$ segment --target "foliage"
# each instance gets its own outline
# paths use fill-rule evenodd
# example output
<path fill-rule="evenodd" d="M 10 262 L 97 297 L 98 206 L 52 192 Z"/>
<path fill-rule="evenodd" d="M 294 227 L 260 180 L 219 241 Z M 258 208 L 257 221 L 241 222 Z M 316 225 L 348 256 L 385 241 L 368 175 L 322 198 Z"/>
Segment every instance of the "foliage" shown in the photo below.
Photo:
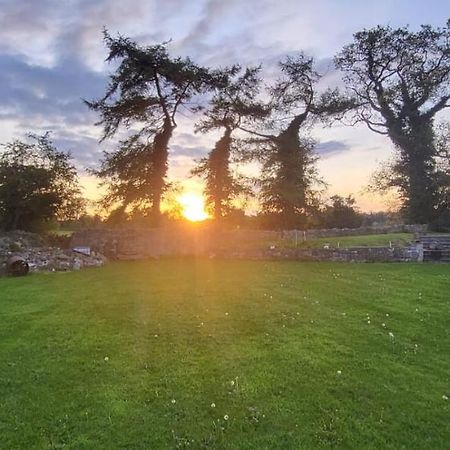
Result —
<path fill-rule="evenodd" d="M 434 28 L 425 24 L 417 33 L 405 28 L 378 27 L 356 33 L 353 42 L 345 47 L 335 59 L 337 67 L 345 72 L 345 81 L 355 97 L 357 105 L 355 120 L 364 122 L 372 131 L 388 136 L 397 148 L 398 154 L 395 164 L 391 166 L 395 177 L 391 177 L 391 183 L 395 183 L 401 192 L 404 214 L 409 221 L 417 223 L 428 223 L 435 217 L 439 207 L 438 188 L 434 179 L 436 149 L 434 142 L 433 120 L 437 113 L 450 106 L 450 21 L 442 28 Z"/>
<path fill-rule="evenodd" d="M 259 73 L 260 67 L 246 68 L 243 73 L 239 66 L 235 66 L 227 71 L 226 81 L 218 86 L 202 119 L 197 126 L 197 130 L 204 133 L 214 130 L 223 130 L 223 133 L 207 157 L 200 160 L 196 168 L 192 171 L 193 175 L 202 176 L 206 182 L 205 186 L 207 206 L 213 213 L 215 219 L 220 219 L 225 215 L 229 214 L 233 209 L 232 201 L 240 195 L 249 193 L 241 177 L 232 174 L 230 166 L 234 144 L 233 133 L 242 123 L 251 123 L 267 114 L 263 104 L 255 100 L 259 92 L 260 82 Z"/>
<path fill-rule="evenodd" d="M 324 228 L 357 228 L 361 226 L 363 218 L 361 214 L 355 209 L 355 200 L 351 195 L 345 198 L 337 195 L 331 197 L 331 205 L 326 205 L 322 212 L 321 222 Z"/>
<path fill-rule="evenodd" d="M 168 52 L 167 43 L 143 47 L 129 39 L 121 37 L 113 38 L 105 30 L 105 42 L 109 50 L 108 62 L 119 62 L 117 69 L 110 77 L 110 82 L 104 97 L 96 101 L 86 102 L 89 107 L 100 114 L 101 118 L 99 123 L 104 129 L 103 139 L 114 137 L 121 128 L 128 131 L 129 137 L 121 141 L 119 147 L 116 151 L 105 154 L 100 169 L 92 172 L 103 179 L 109 191 L 104 199 L 104 205 L 111 206 L 118 204 L 123 208 L 151 208 L 155 219 L 159 219 L 162 196 L 169 186 L 167 179 L 169 142 L 177 125 L 176 118 L 181 106 L 190 111 L 194 109 L 190 102 L 194 96 L 209 89 L 212 82 L 219 82 L 220 76 L 193 63 L 189 58 L 171 57 Z"/>
<path fill-rule="evenodd" d="M 430 225 L 433 230 L 450 232 L 450 122 L 442 122 L 437 126 L 436 139 L 436 153 L 435 164 L 436 170 L 434 176 L 438 191 L 439 202 L 437 207 L 438 213 Z"/>
<path fill-rule="evenodd" d="M 333 116 L 338 117 L 351 106 L 349 100 L 341 97 L 338 91 L 326 91 L 319 95 L 317 91 L 321 75 L 316 72 L 313 59 L 300 52 L 296 57 L 290 56 L 278 63 L 281 75 L 269 89 L 270 99 L 270 116 L 262 124 L 269 132 L 260 132 L 254 129 L 240 128 L 256 136 L 248 142 L 257 148 L 256 153 L 262 164 L 262 175 L 260 180 L 262 209 L 265 214 L 276 219 L 279 227 L 284 228 L 304 226 L 309 211 L 316 206 L 314 184 L 320 183 L 315 166 L 316 158 L 313 153 L 314 142 L 306 137 L 305 132 L 314 120 L 328 120 Z"/>
<path fill-rule="evenodd" d="M 161 259 L 157 261 L 123 262 L 57 276 L 40 274 L 21 279 L 0 279 L 0 314 L 2 318 L 0 354 L 0 432 L 3 449 L 37 449 L 56 448 L 79 449 L 236 449 L 312 450 L 328 448 L 352 450 L 444 449 L 448 447 L 449 399 L 448 375 L 450 371 L 448 319 L 450 313 L 448 267 L 437 264 L 365 264 Z"/>
<path fill-rule="evenodd" d="M 15 140 L 4 145 L 4 150 L 0 155 L 0 227 L 9 230 L 21 229 L 26 230 L 36 230 L 41 228 L 43 224 L 56 220 L 66 220 L 77 217 L 83 212 L 84 208 L 75 167 L 71 163 L 69 154 L 57 150 L 51 141 L 49 135 L 40 136 L 30 135 L 30 142 Z"/>
<path fill-rule="evenodd" d="M 430 223 L 433 229 L 438 230 L 447 231 L 450 227 L 449 217 L 450 203 L 450 124 L 443 122 L 436 127 L 437 131 L 435 135 L 434 144 L 436 148 L 436 154 L 433 159 L 433 170 L 431 173 L 436 189 L 436 213 L 433 220 Z M 396 189 L 400 186 L 404 187 L 408 185 L 408 181 L 407 177 L 402 170 L 402 161 L 398 155 L 381 164 L 379 168 L 372 175 L 369 186 L 369 190 L 376 192 L 384 192 L 391 189 Z M 405 202 L 404 189 L 400 189 L 399 194 L 401 199 Z"/>

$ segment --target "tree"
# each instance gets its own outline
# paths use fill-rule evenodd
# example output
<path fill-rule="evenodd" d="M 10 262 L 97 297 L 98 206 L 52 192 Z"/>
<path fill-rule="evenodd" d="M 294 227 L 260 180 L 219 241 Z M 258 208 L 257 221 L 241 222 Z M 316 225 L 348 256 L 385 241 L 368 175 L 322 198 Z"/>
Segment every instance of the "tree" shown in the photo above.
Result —
<path fill-rule="evenodd" d="M 155 219 L 159 219 L 162 196 L 169 186 L 167 179 L 169 142 L 177 125 L 176 118 L 181 107 L 192 111 L 190 102 L 194 96 L 210 88 L 210 84 L 215 81 L 214 73 L 193 63 L 189 58 L 174 58 L 169 55 L 166 43 L 145 47 L 140 46 L 131 40 L 123 37 L 113 38 L 105 30 L 105 41 L 109 51 L 107 62 L 120 61 L 119 66 L 111 77 L 105 96 L 98 101 L 86 102 L 89 107 L 100 114 L 101 118 L 99 123 L 104 129 L 102 140 L 113 137 L 122 127 L 129 132 L 129 137 L 121 141 L 118 150 L 105 154 L 100 169 L 93 172 L 102 179 L 109 188 L 103 204 L 110 206 L 119 204 L 123 208 L 150 208 Z"/>
<path fill-rule="evenodd" d="M 264 213 L 278 215 L 280 227 L 304 226 L 308 210 L 314 205 L 313 183 L 319 180 L 315 166 L 316 158 L 313 152 L 314 142 L 306 137 L 299 135 L 301 131 L 305 132 L 310 124 L 317 119 L 325 120 L 334 115 L 340 115 L 349 108 L 350 104 L 347 99 L 342 98 L 337 90 L 325 92 L 319 95 L 317 85 L 322 77 L 314 70 L 314 60 L 301 53 L 294 57 L 287 57 L 278 64 L 282 75 L 269 90 L 271 115 L 264 125 L 271 133 L 257 131 L 241 126 L 239 127 L 257 137 L 249 142 L 259 148 L 257 153 L 262 163 L 261 191 L 262 207 Z"/>
<path fill-rule="evenodd" d="M 335 195 L 330 198 L 331 204 L 325 207 L 322 213 L 322 223 L 324 228 L 357 228 L 361 226 L 363 218 L 361 214 L 355 209 L 355 200 L 352 196 L 344 197 L 337 195 Z"/>
<path fill-rule="evenodd" d="M 434 180 L 436 148 L 434 142 L 433 121 L 437 113 L 450 106 L 450 21 L 442 28 L 433 28 L 425 24 L 417 33 L 405 28 L 378 27 L 356 33 L 353 42 L 345 47 L 335 58 L 336 66 L 345 72 L 345 81 L 350 87 L 357 101 L 356 119 L 365 123 L 372 131 L 388 136 L 398 150 L 399 156 L 393 169 L 398 178 L 398 187 L 401 192 L 406 217 L 410 222 L 428 223 L 435 217 L 438 205 L 438 188 Z"/>
<path fill-rule="evenodd" d="M 433 159 L 433 172 L 430 173 L 434 181 L 436 188 L 436 202 L 434 218 L 429 223 L 432 228 L 438 231 L 450 231 L 450 123 L 441 122 L 436 128 L 434 143 L 436 150 L 436 154 Z M 402 161 L 399 155 L 385 162 L 373 174 L 368 189 L 377 192 L 383 193 L 391 189 L 398 189 L 399 186 L 408 186 L 408 178 L 402 171 Z M 406 189 L 400 189 L 400 198 L 404 203 L 403 193 Z"/>
<path fill-rule="evenodd" d="M 450 230 L 450 122 L 441 122 L 437 128 L 436 139 L 436 172 L 435 177 L 438 188 L 438 199 L 439 197 L 438 207 L 439 217 L 445 215 L 447 219 L 447 226 Z"/>
<path fill-rule="evenodd" d="M 75 167 L 70 162 L 70 155 L 57 150 L 52 143 L 48 134 L 41 136 L 30 135 L 31 142 L 26 142 L 15 140 L 4 145 L 4 151 L 0 156 L 0 227 L 7 230 L 13 230 L 17 229 L 28 230 L 36 229 L 44 223 L 53 220 L 67 220 L 72 219 L 83 213 L 83 205 Z"/>
<path fill-rule="evenodd" d="M 213 213 L 214 218 L 218 220 L 232 210 L 231 201 L 240 194 L 246 192 L 245 186 L 232 173 L 230 167 L 233 143 L 233 132 L 244 122 L 250 122 L 265 115 L 266 111 L 263 105 L 255 100 L 259 91 L 260 81 L 259 77 L 260 67 L 248 68 L 242 73 L 240 66 L 235 66 L 227 71 L 227 76 L 223 83 L 217 87 L 209 107 L 205 112 L 204 117 L 197 126 L 195 130 L 204 133 L 214 130 L 224 130 L 222 135 L 206 158 L 202 159 L 191 173 L 204 177 L 206 181 L 206 196 L 207 206 Z"/>

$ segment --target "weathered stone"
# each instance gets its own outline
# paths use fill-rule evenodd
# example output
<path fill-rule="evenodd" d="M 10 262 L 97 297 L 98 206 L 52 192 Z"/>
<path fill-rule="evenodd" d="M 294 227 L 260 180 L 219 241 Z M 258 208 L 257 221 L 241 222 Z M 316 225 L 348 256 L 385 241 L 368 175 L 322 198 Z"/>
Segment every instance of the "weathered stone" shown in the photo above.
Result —
<path fill-rule="evenodd" d="M 341 248 L 293 248 L 274 245 L 276 243 L 290 242 L 303 240 L 303 233 L 308 234 L 308 239 L 337 235 L 341 236 L 349 235 L 385 233 L 399 231 L 423 230 L 423 226 L 410 226 L 406 225 L 393 227 L 331 230 L 286 231 L 236 230 L 218 230 L 213 228 L 195 229 L 180 228 L 162 229 L 124 228 L 85 230 L 75 233 L 72 239 L 72 246 L 87 246 L 113 259 L 131 260 L 169 256 L 200 256 L 213 258 L 280 259 L 348 261 L 406 261 L 417 260 L 418 254 L 414 247 L 408 248 L 375 247 Z"/>
<path fill-rule="evenodd" d="M 46 246 L 45 242 L 40 236 L 30 233 L 17 231 L 8 233 L 0 233 L 0 274 L 6 274 L 6 262 L 10 257 L 15 256 L 23 258 L 27 263 L 31 272 L 44 271 L 60 271 L 77 270 L 83 267 L 100 266 L 106 263 L 106 258 L 99 253 L 94 252 L 89 256 L 79 254 L 69 250 Z M 16 249 L 11 252 L 11 248 Z"/>

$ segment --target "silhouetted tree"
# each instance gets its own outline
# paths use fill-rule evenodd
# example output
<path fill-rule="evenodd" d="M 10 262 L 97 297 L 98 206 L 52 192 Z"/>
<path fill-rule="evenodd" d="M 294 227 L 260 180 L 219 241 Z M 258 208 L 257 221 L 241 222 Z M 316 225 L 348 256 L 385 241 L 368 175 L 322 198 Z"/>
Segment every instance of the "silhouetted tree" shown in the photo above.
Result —
<path fill-rule="evenodd" d="M 327 91 L 319 95 L 317 85 L 321 77 L 315 70 L 313 59 L 301 53 L 295 57 L 288 57 L 279 63 L 281 76 L 269 90 L 271 114 L 270 119 L 263 124 L 270 132 L 261 132 L 241 126 L 240 128 L 256 136 L 250 143 L 259 147 L 257 154 L 262 162 L 261 191 L 262 209 L 265 214 L 276 214 L 279 218 L 279 226 L 284 228 L 304 225 L 307 211 L 315 204 L 313 197 L 313 183 L 318 180 L 315 164 L 316 158 L 313 152 L 314 142 L 310 139 L 300 136 L 301 131 L 305 132 L 313 120 L 318 119 L 326 120 L 329 116 L 342 114 L 351 104 L 340 96 L 338 91 Z"/>
<path fill-rule="evenodd" d="M 358 102 L 357 119 L 364 122 L 372 131 L 388 136 L 397 148 L 400 155 L 392 168 L 397 178 L 397 186 L 401 191 L 405 216 L 410 222 L 427 223 L 435 217 L 438 206 L 438 187 L 434 178 L 436 149 L 434 141 L 433 119 L 438 112 L 450 106 L 450 20 L 444 28 L 436 28 L 426 25 L 415 33 L 406 28 L 378 27 L 356 33 L 353 42 L 345 47 L 335 58 L 336 66 L 345 72 L 345 81 L 350 87 Z"/>
<path fill-rule="evenodd" d="M 322 212 L 322 221 L 321 225 L 325 228 L 356 228 L 361 226 L 363 217 L 357 210 L 355 207 L 355 200 L 352 196 L 344 197 L 337 195 L 330 197 L 331 204 L 326 206 Z"/>
<path fill-rule="evenodd" d="M 436 198 L 434 209 L 434 216 L 430 223 L 436 228 L 446 228 L 450 229 L 450 124 L 446 123 L 441 123 L 436 128 L 434 143 L 436 151 L 431 164 L 432 170 L 429 174 L 433 181 L 436 190 L 435 194 Z M 409 183 L 408 175 L 404 170 L 402 156 L 398 154 L 389 160 L 382 163 L 380 166 L 372 175 L 369 187 L 371 191 L 383 193 L 389 190 L 395 189 L 399 190 L 400 199 L 403 204 L 408 200 L 404 196 Z"/>
<path fill-rule="evenodd" d="M 0 228 L 11 230 L 19 229 L 26 230 L 38 230 L 46 222 L 54 220 L 66 220 L 76 218 L 83 213 L 84 208 L 75 167 L 70 162 L 70 155 L 56 149 L 47 135 L 39 136 L 30 135 L 31 142 L 16 140 L 4 145 L 4 150 L 0 155 Z"/>
<path fill-rule="evenodd" d="M 259 92 L 260 82 L 259 76 L 260 68 L 247 68 L 243 73 L 238 65 L 228 70 L 227 78 L 217 89 L 203 118 L 197 126 L 196 130 L 204 133 L 214 130 L 224 130 L 222 135 L 206 158 L 201 159 L 192 173 L 203 177 L 206 181 L 205 189 L 208 209 L 212 211 L 215 219 L 219 219 L 231 211 L 231 201 L 237 196 L 248 191 L 239 178 L 233 175 L 230 167 L 233 144 L 233 132 L 243 123 L 249 123 L 265 115 L 266 111 L 263 105 L 255 100 Z"/>
<path fill-rule="evenodd" d="M 105 181 L 108 191 L 104 199 L 104 204 L 111 205 L 120 204 L 123 209 L 129 206 L 150 208 L 155 219 L 159 218 L 162 195 L 168 187 L 167 177 L 168 163 L 168 146 L 174 130 L 177 125 L 176 118 L 180 108 L 193 109 L 191 101 L 194 96 L 208 89 L 215 76 L 210 71 L 195 64 L 188 58 L 174 58 L 169 55 L 166 44 L 143 47 L 129 39 L 121 37 L 113 38 L 105 31 L 105 41 L 109 51 L 108 62 L 119 61 L 119 66 L 111 77 L 105 96 L 98 101 L 86 102 L 89 107 L 101 115 L 100 123 L 104 128 L 103 139 L 113 137 L 121 127 L 129 131 L 131 135 L 121 142 L 118 149 L 105 155 L 100 168 L 93 172 Z"/>
<path fill-rule="evenodd" d="M 438 209 L 439 213 L 438 218 L 444 214 L 446 218 L 446 227 L 450 229 L 450 122 L 443 122 L 437 127 L 436 138 L 436 182 L 438 186 L 438 199 L 439 197 Z"/>

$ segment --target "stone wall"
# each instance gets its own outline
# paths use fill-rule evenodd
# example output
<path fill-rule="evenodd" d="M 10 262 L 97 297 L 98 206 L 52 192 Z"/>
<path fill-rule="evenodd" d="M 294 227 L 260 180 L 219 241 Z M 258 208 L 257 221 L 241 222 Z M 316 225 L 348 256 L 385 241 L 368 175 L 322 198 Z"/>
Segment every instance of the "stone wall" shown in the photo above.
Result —
<path fill-rule="evenodd" d="M 76 270 L 84 267 L 101 266 L 106 262 L 106 258 L 100 254 L 94 253 L 88 256 L 74 252 L 69 249 L 62 249 L 49 246 L 45 240 L 37 234 L 20 231 L 7 232 L 0 233 L 0 275 L 6 275 L 6 261 L 12 256 L 19 256 L 25 259 L 29 266 L 31 272 L 46 271 L 59 271 Z"/>
<path fill-rule="evenodd" d="M 349 262 L 403 262 L 418 261 L 419 253 L 414 246 L 405 248 L 375 247 L 356 247 L 345 249 L 323 249 L 319 248 L 311 249 L 270 249 L 263 253 L 265 257 L 273 259 L 299 260 Z"/>
<path fill-rule="evenodd" d="M 229 231 L 206 228 L 189 227 L 189 228 L 155 229 L 124 228 L 107 230 L 103 229 L 84 230 L 73 234 L 71 246 L 87 246 L 111 259 L 128 260 L 160 257 L 165 256 L 197 256 L 233 258 L 323 259 L 345 261 L 381 261 L 414 260 L 413 253 L 404 253 L 405 249 L 393 249 L 388 247 L 340 249 L 328 249 L 288 248 L 282 242 L 294 240 L 297 233 L 297 241 L 303 240 L 305 236 L 298 231 L 283 231 L 237 230 Z M 374 229 L 365 228 L 354 230 L 308 230 L 305 234 L 307 239 L 340 235 L 343 236 L 374 233 Z M 401 231 L 416 232 L 424 228 L 423 227 L 386 227 L 376 229 L 378 233 L 396 232 Z"/>

